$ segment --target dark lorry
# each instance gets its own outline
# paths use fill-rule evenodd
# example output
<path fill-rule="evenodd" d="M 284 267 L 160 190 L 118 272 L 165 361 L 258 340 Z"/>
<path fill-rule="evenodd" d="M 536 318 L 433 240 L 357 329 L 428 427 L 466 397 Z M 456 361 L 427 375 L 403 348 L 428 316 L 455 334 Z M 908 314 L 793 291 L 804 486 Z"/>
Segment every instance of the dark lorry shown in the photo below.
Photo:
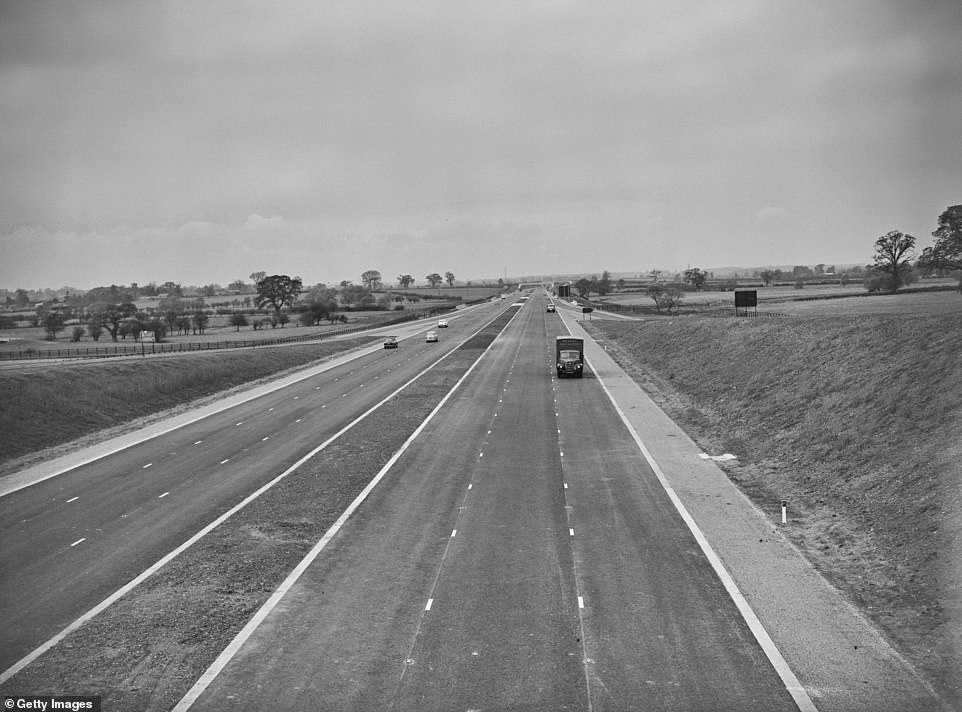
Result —
<path fill-rule="evenodd" d="M 556 364 L 557 374 L 559 378 L 566 376 L 582 377 L 584 364 L 584 343 L 582 338 L 570 336 L 556 336 Z"/>

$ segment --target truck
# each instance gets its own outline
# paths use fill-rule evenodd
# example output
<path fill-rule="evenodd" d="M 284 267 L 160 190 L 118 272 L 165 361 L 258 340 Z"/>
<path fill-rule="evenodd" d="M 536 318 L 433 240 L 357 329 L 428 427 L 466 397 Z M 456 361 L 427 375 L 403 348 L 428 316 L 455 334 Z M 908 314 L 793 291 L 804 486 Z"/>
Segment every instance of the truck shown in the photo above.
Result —
<path fill-rule="evenodd" d="M 569 376 L 581 378 L 583 374 L 584 362 L 584 342 L 582 338 L 565 335 L 556 337 L 556 366 L 558 378 Z"/>

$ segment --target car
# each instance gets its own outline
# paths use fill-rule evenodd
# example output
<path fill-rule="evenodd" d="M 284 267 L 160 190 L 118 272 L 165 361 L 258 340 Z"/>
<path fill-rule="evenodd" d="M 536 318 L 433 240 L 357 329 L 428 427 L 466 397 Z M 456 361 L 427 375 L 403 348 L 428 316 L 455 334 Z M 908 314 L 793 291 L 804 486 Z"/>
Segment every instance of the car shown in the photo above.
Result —
<path fill-rule="evenodd" d="M 433 330 L 429 330 L 426 334 L 426 342 L 438 342 L 438 337 L 437 332 Z"/>
<path fill-rule="evenodd" d="M 448 327 L 448 323 L 446 319 L 439 319 L 438 322 L 438 328 L 446 328 Z"/>
<path fill-rule="evenodd" d="M 382 346 L 386 349 L 397 348 L 398 346 L 398 341 L 396 336 L 387 336 Z"/>
<path fill-rule="evenodd" d="M 554 312 L 556 311 L 556 307 L 553 303 L 549 303 L 546 308 L 546 312 Z"/>

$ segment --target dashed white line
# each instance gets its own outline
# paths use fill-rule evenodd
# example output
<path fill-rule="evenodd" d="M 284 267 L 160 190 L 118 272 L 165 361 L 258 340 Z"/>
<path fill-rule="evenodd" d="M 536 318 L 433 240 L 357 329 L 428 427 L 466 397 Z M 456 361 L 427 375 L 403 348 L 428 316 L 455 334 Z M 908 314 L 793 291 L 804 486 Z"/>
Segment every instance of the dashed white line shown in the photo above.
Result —
<path fill-rule="evenodd" d="M 203 440 L 199 440 L 192 444 L 196 445 L 195 446 L 200 444 L 204 441 Z"/>
<path fill-rule="evenodd" d="M 457 529 L 453 529 L 451 535 L 452 538 L 456 537 L 457 533 Z"/>
<path fill-rule="evenodd" d="M 429 598 L 427 601 L 425 608 L 425 611 L 430 611 L 432 607 L 434 598 Z"/>
<path fill-rule="evenodd" d="M 167 491 L 158 496 L 158 498 L 163 498 L 169 495 L 169 491 Z"/>
<path fill-rule="evenodd" d="M 85 541 L 86 537 L 85 537 L 76 541 L 69 546 L 73 547 Z"/>
<path fill-rule="evenodd" d="M 262 442 L 268 440 L 269 438 L 269 436 L 266 436 L 262 438 Z"/>
<path fill-rule="evenodd" d="M 227 463 L 228 461 L 229 463 L 229 459 L 230 458 L 222 460 L 219 464 L 221 464 L 222 465 Z"/>
<path fill-rule="evenodd" d="M 152 466 L 152 463 L 146 463 L 142 468 L 142 469 L 146 469 Z"/>
<path fill-rule="evenodd" d="M 76 496 L 72 498 L 65 501 L 68 503 L 70 503 L 75 501 L 79 499 L 79 496 Z"/>
<path fill-rule="evenodd" d="M 582 596 L 578 596 L 578 605 L 579 609 L 584 609 L 585 605 L 584 604 L 584 600 Z"/>
<path fill-rule="evenodd" d="M 574 536 L 574 530 L 573 528 L 569 528 L 569 536 Z"/>

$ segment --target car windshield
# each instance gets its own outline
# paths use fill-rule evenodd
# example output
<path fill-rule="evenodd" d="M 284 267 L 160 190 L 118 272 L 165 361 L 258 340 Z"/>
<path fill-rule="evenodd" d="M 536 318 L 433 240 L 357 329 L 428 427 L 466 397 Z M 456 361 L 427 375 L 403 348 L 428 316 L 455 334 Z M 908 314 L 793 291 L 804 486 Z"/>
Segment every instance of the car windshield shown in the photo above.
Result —
<path fill-rule="evenodd" d="M 560 360 L 579 360 L 579 352 L 575 350 L 562 350 L 560 353 Z"/>

